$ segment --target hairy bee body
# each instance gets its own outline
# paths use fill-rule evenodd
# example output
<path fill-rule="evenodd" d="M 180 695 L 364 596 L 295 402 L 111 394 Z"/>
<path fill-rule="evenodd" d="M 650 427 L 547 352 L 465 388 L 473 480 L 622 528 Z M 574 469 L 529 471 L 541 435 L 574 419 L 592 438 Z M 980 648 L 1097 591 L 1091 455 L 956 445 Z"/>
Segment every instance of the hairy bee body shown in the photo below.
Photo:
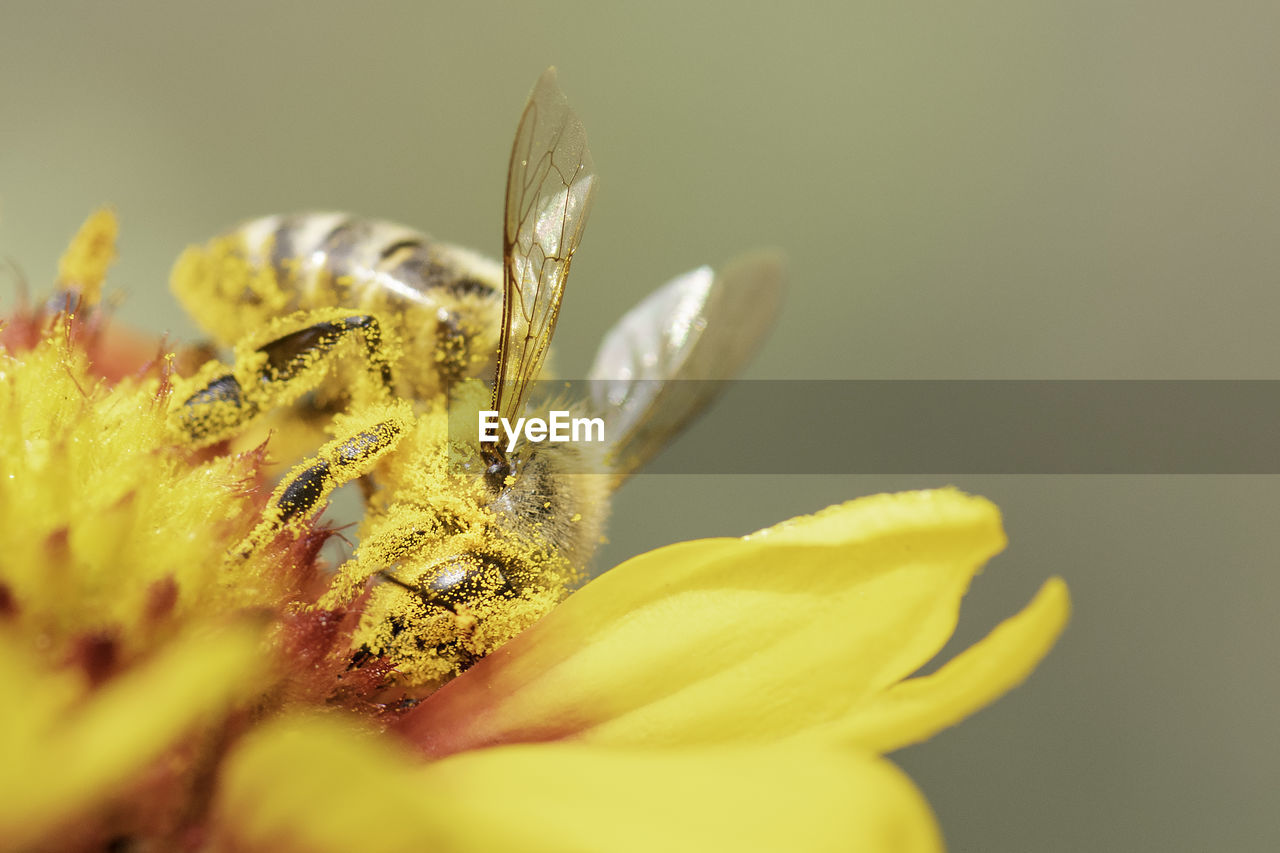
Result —
<path fill-rule="evenodd" d="M 424 233 L 396 223 L 366 219 L 344 213 L 316 212 L 262 217 L 242 224 L 228 235 L 240 247 L 250 266 L 271 268 L 289 299 L 285 312 L 341 307 L 378 317 L 384 332 L 397 337 L 405 351 L 394 367 L 398 391 L 421 412 L 441 409 L 446 402 L 445 388 L 463 379 L 490 380 L 502 321 L 502 265 L 469 249 L 433 240 Z M 582 471 L 604 469 L 604 460 L 588 461 L 581 457 L 601 452 L 599 448 L 552 444 L 519 455 L 519 476 L 499 491 L 490 508 L 503 527 L 524 540 L 540 539 L 574 565 L 582 565 L 598 543 L 605 519 L 608 493 L 601 477 L 581 476 Z M 440 436 L 430 429 L 431 438 L 408 443 L 390 464 L 380 466 L 374 474 L 384 494 L 409 495 L 420 506 L 430 501 L 415 484 L 428 469 Z M 375 530 L 383 516 L 376 508 L 366 516 Z M 310 401 L 330 399 L 333 391 L 322 389 Z M 337 407 L 320 405 L 318 414 Z"/>
<path fill-rule="evenodd" d="M 546 404 L 530 394 L 545 365 L 573 255 L 579 243 L 596 181 L 584 130 L 549 70 L 538 81 L 521 117 L 509 160 L 501 264 L 398 225 L 333 213 L 263 217 L 182 255 L 174 271 L 173 290 L 210 336 L 234 350 L 231 363 L 211 359 L 175 383 L 175 436 L 196 448 L 243 436 L 246 426 L 274 422 L 273 453 L 282 446 L 280 427 L 313 433 L 271 496 L 256 527 L 238 546 L 235 556 L 246 557 L 288 531 L 300 532 L 340 485 L 360 480 L 365 500 L 356 551 L 337 571 L 322 607 L 361 607 L 352 665 L 373 656 L 391 663 L 402 685 L 430 691 L 547 613 L 579 577 L 600 542 L 611 493 L 713 400 L 720 380 L 736 375 L 766 333 L 779 305 L 781 272 L 775 256 L 744 257 L 717 276 L 704 267 L 670 281 L 626 313 L 606 335 L 586 378 L 591 381 L 576 410 L 599 415 L 605 435 L 601 446 L 537 440 L 498 444 L 475 429 L 480 411 L 512 422 Z"/>

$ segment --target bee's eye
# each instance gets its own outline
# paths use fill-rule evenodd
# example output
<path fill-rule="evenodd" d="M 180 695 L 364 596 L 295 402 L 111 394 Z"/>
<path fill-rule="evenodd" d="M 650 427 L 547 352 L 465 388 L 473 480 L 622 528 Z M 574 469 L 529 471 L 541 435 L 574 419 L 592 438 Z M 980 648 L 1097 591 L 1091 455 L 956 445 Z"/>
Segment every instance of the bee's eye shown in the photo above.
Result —
<path fill-rule="evenodd" d="M 436 572 L 426 585 L 425 590 L 432 600 L 444 604 L 457 604 L 486 597 L 512 594 L 513 589 L 500 563 L 488 556 L 468 553 L 451 558 L 439 565 Z"/>

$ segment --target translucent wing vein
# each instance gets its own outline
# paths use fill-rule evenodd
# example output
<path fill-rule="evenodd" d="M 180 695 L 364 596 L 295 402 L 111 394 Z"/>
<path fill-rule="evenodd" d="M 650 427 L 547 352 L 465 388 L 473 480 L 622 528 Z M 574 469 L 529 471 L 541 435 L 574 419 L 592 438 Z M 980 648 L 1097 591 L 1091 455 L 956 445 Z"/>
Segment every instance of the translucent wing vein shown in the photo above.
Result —
<path fill-rule="evenodd" d="M 524 405 L 529 383 L 539 375 L 556 323 L 571 260 L 580 241 L 596 180 L 583 126 L 558 86 L 554 68 L 543 73 L 530 97 L 519 124 L 509 166 L 504 227 L 504 308 L 492 407 L 507 418 L 517 418 Z"/>

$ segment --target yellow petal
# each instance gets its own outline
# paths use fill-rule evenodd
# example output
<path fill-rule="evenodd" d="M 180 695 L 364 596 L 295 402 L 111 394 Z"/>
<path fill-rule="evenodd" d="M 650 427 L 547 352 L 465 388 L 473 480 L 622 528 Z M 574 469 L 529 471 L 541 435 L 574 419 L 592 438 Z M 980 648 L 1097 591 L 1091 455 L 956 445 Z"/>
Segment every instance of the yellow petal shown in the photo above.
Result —
<path fill-rule="evenodd" d="M 325 718 L 302 716 L 277 720 L 253 732 L 235 749 L 224 766 L 221 785 L 211 823 L 216 849 L 313 850 L 436 850 L 439 832 L 450 820 L 448 793 L 424 787 L 418 775 L 424 765 L 393 749 L 394 741 L 375 737 L 354 720 L 337 716 Z"/>
<path fill-rule="evenodd" d="M 276 725 L 251 737 L 229 761 L 214 828 L 236 849 L 344 851 L 360 849 L 482 851 L 696 851 L 861 850 L 930 851 L 942 849 L 937 827 L 926 803 L 907 777 L 885 760 L 855 750 L 767 747 L 646 751 L 568 744 L 515 746 L 462 754 L 424 767 L 391 750 L 387 743 L 354 736 L 340 721 L 302 719 Z"/>
<path fill-rule="evenodd" d="M 244 699 L 263 685 L 252 674 L 261 655 L 261 632 L 256 628 L 245 628 L 181 640 L 149 664 L 111 681 L 80 707 L 74 703 L 79 692 L 69 672 L 50 673 L 12 645 L 0 643 L 0 671 L 7 698 L 0 706 L 0 751 L 6 758 L 0 765 L 0 837 L 19 848 L 49 834 L 70 817 L 106 800 L 196 723 L 226 712 L 234 702 Z"/>
<path fill-rule="evenodd" d="M 1070 604 L 1066 584 L 1055 577 L 1045 583 L 1035 597 L 1022 611 L 1000 624 L 989 635 L 932 674 L 903 681 L 833 724 L 806 734 L 819 739 L 831 739 L 878 752 L 891 751 L 925 739 L 991 703 L 1024 680 L 1053 646 L 1069 618 Z"/>
<path fill-rule="evenodd" d="M 506 747 L 450 757 L 425 775 L 431 784 L 481 794 L 455 806 L 454 847 L 469 850 L 570 850 L 648 853 L 655 850 L 702 852 L 711 850 L 752 851 L 936 851 L 942 848 L 937 825 L 923 797 L 906 776 L 884 759 L 860 752 L 762 747 L 653 751 L 555 744 Z"/>
<path fill-rule="evenodd" d="M 475 746 L 570 737 L 615 745 L 671 746 L 771 740 L 828 723 L 916 670 L 937 652 L 953 632 L 959 602 L 974 572 L 1005 543 L 997 509 L 987 501 L 950 490 L 867 497 L 737 540 L 706 540 L 676 545 L 637 557 L 594 581 L 529 630 L 429 698 L 405 719 L 405 733 L 429 753 L 441 755 Z"/>

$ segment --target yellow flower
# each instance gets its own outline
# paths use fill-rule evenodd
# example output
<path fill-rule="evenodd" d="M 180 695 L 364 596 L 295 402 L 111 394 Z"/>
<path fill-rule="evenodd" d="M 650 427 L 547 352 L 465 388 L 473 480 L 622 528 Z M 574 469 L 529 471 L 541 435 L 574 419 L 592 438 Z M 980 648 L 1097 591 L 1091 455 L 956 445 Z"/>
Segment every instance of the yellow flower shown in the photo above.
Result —
<path fill-rule="evenodd" d="M 941 845 L 930 813 L 918 790 L 880 754 L 924 738 L 972 713 L 1021 681 L 1050 648 L 1068 615 L 1065 585 L 1052 579 L 1024 610 L 932 675 L 909 679 L 951 636 L 961 599 L 973 575 L 1004 543 L 997 510 L 989 502 L 950 490 L 862 498 L 740 539 L 703 540 L 670 546 L 627 561 L 586 586 L 536 625 L 431 696 L 394 726 L 424 753 L 441 759 L 426 766 L 377 744 L 355 741 L 329 721 L 284 720 L 252 737 L 230 761 L 221 811 L 242 842 L 263 844 L 301 831 L 309 848 L 339 851 L 363 844 L 467 850 L 935 850 Z"/>
<path fill-rule="evenodd" d="M 912 677 L 949 639 L 970 579 L 1005 543 L 997 509 L 987 501 L 949 489 L 863 498 L 741 538 L 684 542 L 637 557 L 593 580 L 529 629 L 420 702 L 398 700 L 384 667 L 351 668 L 351 638 L 360 614 L 316 607 L 327 585 L 314 559 L 326 532 L 312 528 L 242 560 L 225 556 L 256 524 L 263 500 L 262 453 L 184 452 L 167 439 L 167 360 L 137 372 L 147 347 L 108 347 L 92 304 L 111 253 L 102 219 L 92 221 L 63 264 L 86 285 L 80 318 L 51 308 L 20 309 L 0 335 L 0 747 L 0 847 L 49 849 L 134 842 L 164 849 L 309 850 L 937 850 L 941 836 L 923 796 L 883 753 L 928 737 L 992 701 L 1026 677 L 1051 646 L 1068 617 L 1067 589 L 1051 579 L 1026 608 L 931 675 Z"/>

